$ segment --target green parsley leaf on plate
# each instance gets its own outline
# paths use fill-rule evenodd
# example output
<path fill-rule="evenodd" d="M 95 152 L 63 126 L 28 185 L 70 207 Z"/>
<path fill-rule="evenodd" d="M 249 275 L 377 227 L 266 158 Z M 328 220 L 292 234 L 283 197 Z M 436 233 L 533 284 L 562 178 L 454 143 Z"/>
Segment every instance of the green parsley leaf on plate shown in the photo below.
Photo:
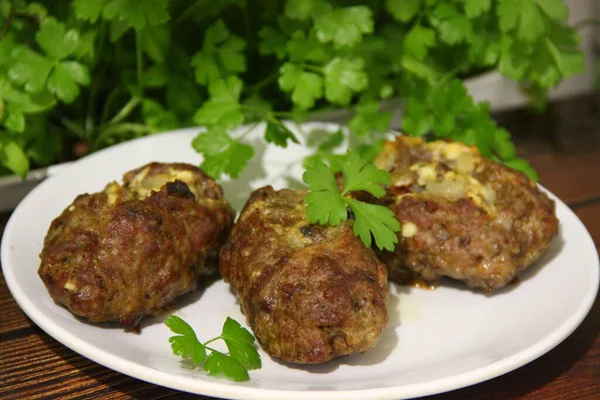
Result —
<path fill-rule="evenodd" d="M 382 185 L 390 184 L 391 175 L 387 172 L 378 169 L 371 164 L 364 162 L 356 151 L 350 151 L 344 156 L 337 157 L 335 161 L 336 167 L 331 167 L 317 160 L 309 165 L 303 176 L 304 182 L 309 186 L 310 190 L 305 199 L 307 206 L 307 217 L 311 223 L 329 224 L 335 226 L 340 224 L 348 219 L 347 207 L 351 209 L 355 216 L 353 227 L 355 235 L 359 237 L 365 246 L 370 247 L 373 239 L 378 248 L 393 251 L 395 244 L 399 241 L 396 234 L 400 229 L 400 224 L 390 209 L 384 206 L 370 204 L 359 201 L 351 197 L 351 192 L 363 190 L 378 198 L 382 197 L 386 193 Z M 342 173 L 344 184 L 343 191 L 339 191 L 334 172 L 338 167 Z"/>

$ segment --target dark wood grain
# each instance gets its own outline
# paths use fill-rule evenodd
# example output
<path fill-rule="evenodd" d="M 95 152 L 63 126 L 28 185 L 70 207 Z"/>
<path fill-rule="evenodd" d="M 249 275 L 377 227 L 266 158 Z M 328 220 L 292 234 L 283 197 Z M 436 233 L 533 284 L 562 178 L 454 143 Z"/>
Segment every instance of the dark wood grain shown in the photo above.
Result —
<path fill-rule="evenodd" d="M 598 169 L 600 161 L 597 152 L 590 151 L 576 154 L 568 154 L 552 152 L 530 155 L 528 159 L 532 165 L 538 172 L 540 179 L 540 183 L 552 192 L 567 204 L 576 205 L 597 199 L 600 195 L 600 183 L 595 179 Z"/>
<path fill-rule="evenodd" d="M 82 399 L 209 399 L 146 383 L 110 370 L 75 353 L 50 337 L 28 319 L 11 296 L 2 274 L 0 274 L 0 399 L 43 399 L 47 398 Z M 527 157 L 539 173 L 542 184 L 568 204 L 585 224 L 598 248 L 600 244 L 600 143 L 600 122 L 598 118 L 598 99 L 595 95 L 592 100 L 584 98 L 555 104 L 551 109 L 554 114 L 541 117 L 519 112 L 501 115 L 498 119 L 514 133 L 520 154 Z M 589 315 L 573 334 L 551 351 L 533 362 L 501 377 L 463 389 L 424 398 L 428 400 L 511 400 L 515 399 L 538 400 L 559 400 L 600 399 L 600 298 L 597 298 Z M 0 214 L 0 236 L 10 214 Z M 576 113 L 578 122 L 569 122 L 568 113 Z"/>

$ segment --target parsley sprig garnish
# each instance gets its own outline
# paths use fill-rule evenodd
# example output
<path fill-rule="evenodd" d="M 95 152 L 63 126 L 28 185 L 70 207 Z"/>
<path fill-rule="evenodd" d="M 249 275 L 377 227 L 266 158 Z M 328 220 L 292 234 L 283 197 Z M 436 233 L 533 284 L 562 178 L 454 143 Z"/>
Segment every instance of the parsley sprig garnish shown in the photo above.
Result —
<path fill-rule="evenodd" d="M 389 0 L 374 2 L 319 0 L 265 0 L 258 11 L 252 1 L 110 0 L 0 0 L 0 175 L 10 172 L 25 176 L 31 166 L 45 166 L 141 136 L 183 127 L 200 126 L 205 128 L 193 144 L 209 176 L 238 178 L 254 157 L 261 157 L 256 141 L 245 143 L 236 128 L 261 122 L 265 125 L 262 143 L 284 147 L 299 141 L 282 120 L 321 119 L 324 112 L 344 108 L 354 113 L 347 123 L 352 146 L 374 144 L 389 130 L 395 100 L 403 103 L 402 131 L 407 134 L 462 142 L 477 146 L 482 155 L 536 177 L 530 166 L 516 155 L 509 133 L 494 122 L 488 104 L 471 99 L 463 80 L 480 72 L 496 70 L 519 84 L 535 108 L 544 108 L 548 92 L 562 81 L 586 69 L 577 28 L 568 24 L 568 8 L 564 0 Z M 327 159 L 332 152 L 312 146 L 318 157 Z"/>
<path fill-rule="evenodd" d="M 192 327 L 178 316 L 170 315 L 165 322 L 169 329 L 178 335 L 169 338 L 173 353 L 185 359 L 190 359 L 195 364 L 203 364 L 203 369 L 211 376 L 223 375 L 235 381 L 240 382 L 249 380 L 248 370 L 258 369 L 262 366 L 260 356 L 253 344 L 255 339 L 251 333 L 234 320 L 228 317 L 225 322 L 220 335 L 203 343 L 199 341 Z M 218 340 L 223 340 L 229 351 L 229 356 L 207 345 Z"/>
<path fill-rule="evenodd" d="M 378 248 L 393 251 L 395 245 L 398 241 L 396 233 L 400 230 L 400 225 L 393 212 L 387 207 L 362 202 L 351 197 L 351 193 L 357 191 L 365 191 L 379 199 L 386 193 L 382 185 L 390 185 L 391 175 L 387 172 L 378 169 L 373 165 L 365 162 L 356 151 L 350 151 L 343 157 L 338 157 L 335 161 L 336 166 L 329 166 L 320 161 L 316 161 L 308 167 L 303 176 L 304 182 L 309 185 L 310 190 L 305 199 L 307 206 L 307 217 L 311 223 L 329 224 L 335 226 L 340 224 L 347 220 L 348 216 L 347 207 L 355 214 L 353 228 L 355 235 L 359 236 L 365 246 L 371 247 L 373 237 Z M 344 183 L 343 190 L 339 191 L 334 174 L 337 170 L 341 171 Z"/>

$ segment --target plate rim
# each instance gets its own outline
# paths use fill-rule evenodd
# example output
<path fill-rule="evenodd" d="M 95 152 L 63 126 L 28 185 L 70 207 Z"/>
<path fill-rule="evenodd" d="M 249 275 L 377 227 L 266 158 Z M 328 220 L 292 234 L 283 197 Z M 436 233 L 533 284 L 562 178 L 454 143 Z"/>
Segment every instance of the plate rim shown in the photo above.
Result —
<path fill-rule="evenodd" d="M 192 377 L 177 376 L 109 353 L 88 343 L 60 326 L 38 309 L 22 289 L 17 280 L 9 255 L 11 251 L 7 238 L 12 236 L 13 232 L 18 226 L 17 218 L 22 210 L 27 208 L 28 202 L 36 192 L 49 185 L 62 174 L 51 176 L 31 191 L 15 209 L 6 225 L 0 250 L 3 272 L 9 291 L 19 306 L 34 323 L 57 341 L 79 354 L 101 365 L 129 376 L 154 384 L 169 387 L 176 390 L 205 395 L 235 399 L 279 399 L 283 397 L 293 400 L 314 396 L 325 399 L 390 399 L 409 398 L 441 393 L 477 384 L 512 371 L 544 355 L 562 342 L 579 327 L 590 311 L 596 298 L 600 281 L 600 264 L 597 251 L 595 259 L 589 261 L 592 275 L 585 295 L 578 307 L 558 328 L 543 337 L 534 344 L 510 356 L 481 367 L 455 375 L 425 382 L 369 389 L 337 390 L 299 390 L 271 389 L 250 387 L 219 379 L 213 381 L 197 380 Z M 90 158 L 101 157 L 118 147 L 134 145 L 142 141 L 152 141 L 154 137 L 166 135 L 187 134 L 194 132 L 201 132 L 203 128 L 185 128 L 136 139 L 107 148 L 83 158 L 70 165 L 66 169 L 76 168 L 81 163 L 87 163 Z M 574 212 L 561 200 L 549 191 L 544 189 L 557 204 L 561 206 L 583 235 L 580 241 L 585 242 L 584 246 L 596 249 L 595 243 L 586 227 Z M 303 124 L 303 126 L 315 125 L 327 129 L 338 129 L 340 125 L 332 123 L 316 123 Z"/>

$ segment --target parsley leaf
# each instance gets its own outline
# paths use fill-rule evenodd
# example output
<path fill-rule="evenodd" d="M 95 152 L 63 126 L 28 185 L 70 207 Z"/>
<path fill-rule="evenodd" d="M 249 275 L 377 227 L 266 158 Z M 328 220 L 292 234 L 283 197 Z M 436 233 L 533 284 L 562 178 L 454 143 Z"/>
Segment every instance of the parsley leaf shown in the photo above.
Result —
<path fill-rule="evenodd" d="M 303 167 L 306 169 L 318 162 L 322 163 L 326 160 L 332 159 L 333 155 L 332 151 L 343 143 L 344 139 L 344 130 L 341 128 L 332 134 L 330 131 L 323 129 L 315 129 L 311 130 L 307 138 L 307 145 L 313 147 L 317 147 L 317 151 L 313 154 L 306 157 L 303 162 Z"/>
<path fill-rule="evenodd" d="M 249 331 L 244 328 L 236 321 L 228 317 L 222 329 L 221 337 L 225 342 L 231 356 L 239 361 L 246 369 L 257 369 L 261 367 L 261 360 L 259 355 L 253 345 L 255 339 Z"/>
<path fill-rule="evenodd" d="M 358 145 L 355 149 L 361 157 L 365 162 L 372 162 L 383 150 L 385 139 L 379 139 L 372 143 L 368 144 L 362 144 Z"/>
<path fill-rule="evenodd" d="M 346 206 L 343 199 L 340 195 L 334 174 L 330 167 L 321 162 L 316 162 L 305 171 L 302 178 L 305 183 L 309 185 L 310 191 L 306 196 L 305 200 L 307 204 L 306 213 L 308 218 L 311 223 L 330 224 L 334 226 L 338 225 L 347 219 L 347 215 Z"/>
<path fill-rule="evenodd" d="M 110 41 L 114 43 L 118 41 L 130 28 L 130 26 L 125 22 L 117 20 L 110 22 L 109 33 L 109 35 Z"/>
<path fill-rule="evenodd" d="M 472 25 L 471 21 L 454 6 L 445 2 L 438 5 L 433 11 L 431 17 L 432 25 L 438 30 L 441 40 L 447 44 L 454 45 L 463 42 L 469 42 L 473 35 Z"/>
<path fill-rule="evenodd" d="M 27 6 L 24 11 L 27 16 L 35 19 L 40 22 L 44 20 L 48 14 L 48 10 L 44 5 L 37 2 L 28 2 Z"/>
<path fill-rule="evenodd" d="M 169 341 L 174 354 L 182 357 L 183 358 L 191 358 L 194 363 L 200 363 L 204 361 L 206 357 L 206 349 L 197 338 L 193 328 L 186 322 L 177 316 L 171 315 L 165 321 L 165 323 L 172 332 L 179 334 L 178 336 L 173 336 L 169 338 Z"/>
<path fill-rule="evenodd" d="M 13 50 L 12 55 L 16 61 L 15 65 L 9 71 L 9 77 L 14 81 L 20 84 L 25 84 L 25 90 L 34 93 L 42 91 L 45 87 L 47 79 L 53 67 L 52 61 L 28 48 L 24 46 L 19 46 Z"/>
<path fill-rule="evenodd" d="M 335 132 L 331 134 L 328 134 L 327 139 L 318 144 L 318 150 L 323 152 L 327 152 L 331 151 L 341 145 L 344 139 L 342 127 Z"/>
<path fill-rule="evenodd" d="M 511 79 L 519 80 L 524 78 L 526 73 L 530 66 L 530 59 L 529 48 L 523 45 L 509 37 L 503 37 L 501 45 L 500 58 L 498 66 L 499 71 L 506 76 L 513 78 Z"/>
<path fill-rule="evenodd" d="M 412 73 L 416 76 L 425 80 L 430 84 L 434 85 L 436 80 L 438 77 L 438 72 L 433 68 L 425 62 L 411 56 L 407 54 L 403 56 L 400 63 L 403 68 L 408 71 Z"/>
<path fill-rule="evenodd" d="M 386 6 L 394 18 L 401 22 L 407 22 L 416 16 L 421 7 L 422 0 L 386 0 Z"/>
<path fill-rule="evenodd" d="M 305 20 L 313 16 L 317 16 L 329 10 L 331 6 L 327 1 L 323 0 L 287 0 L 285 4 L 284 11 L 285 16 L 291 19 Z"/>
<path fill-rule="evenodd" d="M 180 124 L 176 114 L 170 110 L 165 110 L 160 103 L 150 99 L 144 99 L 142 103 L 142 114 L 145 124 L 151 127 L 157 132 L 171 130 L 178 128 Z"/>
<path fill-rule="evenodd" d="M 10 105 L 6 105 L 6 110 L 2 110 L 6 116 L 4 119 L 3 123 L 5 127 L 12 131 L 22 133 L 25 129 L 25 117 L 24 113 L 20 110 L 9 104 Z M 4 117 L 4 115 L 1 116 Z"/>
<path fill-rule="evenodd" d="M 232 357 L 223 354 L 219 352 L 212 352 L 204 364 L 204 370 L 210 374 L 208 375 L 215 376 L 224 375 L 238 382 L 249 381 L 249 376 L 247 370 L 241 363 Z"/>
<path fill-rule="evenodd" d="M 368 76 L 364 70 L 364 62 L 362 58 L 355 58 L 351 59 L 345 58 L 337 57 L 332 60 L 322 69 L 325 77 L 325 97 L 333 103 L 344 105 L 349 104 L 353 94 L 364 90 L 368 85 Z"/>
<path fill-rule="evenodd" d="M 388 131 L 390 126 L 391 116 L 391 112 L 380 112 L 378 101 L 369 101 L 369 102 L 358 104 L 355 108 L 356 114 L 352 119 L 348 121 L 348 128 L 356 135 L 360 137 L 368 137 L 373 134 L 378 133 L 384 133 Z"/>
<path fill-rule="evenodd" d="M 260 54 L 264 55 L 268 55 L 272 54 L 276 55 L 278 59 L 283 59 L 286 54 L 286 46 L 288 42 L 288 38 L 275 29 L 269 26 L 265 26 L 259 31 L 258 35 L 261 40 L 259 44 L 259 50 Z"/>
<path fill-rule="evenodd" d="M 429 112 L 428 106 L 415 97 L 407 98 L 402 122 L 402 130 L 412 136 L 423 136 L 431 130 L 432 124 L 432 116 Z"/>
<path fill-rule="evenodd" d="M 539 177 L 536 171 L 529 164 L 526 160 L 519 158 L 514 158 L 504 162 L 507 166 L 525 173 L 530 179 L 534 181 L 538 181 Z"/>
<path fill-rule="evenodd" d="M 281 147 L 286 148 L 288 140 L 290 140 L 295 143 L 300 143 L 296 137 L 287 127 L 287 126 L 280 121 L 274 118 L 267 119 L 267 123 L 265 133 L 265 140 L 270 143 L 273 143 Z"/>
<path fill-rule="evenodd" d="M 169 28 L 166 26 L 157 26 L 155 27 L 147 27 L 142 30 L 141 41 L 142 48 L 147 55 L 155 62 L 161 65 L 166 59 L 171 41 L 171 36 Z"/>
<path fill-rule="evenodd" d="M 355 215 L 354 230 L 355 234 L 360 237 L 365 246 L 370 247 L 372 243 L 372 236 L 378 248 L 393 251 L 397 242 L 398 244 L 398 238 L 395 232 L 400 231 L 400 224 L 392 210 L 386 207 L 362 202 L 349 198 L 344 199 Z"/>
<path fill-rule="evenodd" d="M 560 0 L 536 0 L 537 3 L 544 11 L 549 17 L 555 20 L 565 20 L 568 16 L 568 8 L 564 1 Z"/>
<path fill-rule="evenodd" d="M 344 182 L 344 188 L 340 194 L 334 175 L 334 169 L 317 160 L 309 166 L 303 175 L 303 181 L 309 185 L 310 191 L 306 196 L 305 201 L 307 205 L 306 214 L 311 223 L 338 225 L 347 220 L 347 206 L 354 212 L 355 218 L 353 228 L 355 235 L 359 236 L 364 245 L 370 247 L 373 237 L 378 248 L 392 251 L 398 240 L 396 233 L 400 229 L 400 225 L 389 208 L 383 206 L 364 203 L 349 197 L 350 192 L 364 190 L 379 198 L 385 194 L 385 190 L 381 185 L 389 184 L 391 175 L 363 161 L 358 152 L 348 152 L 345 157 L 338 157 L 336 161 L 341 169 Z"/>
<path fill-rule="evenodd" d="M 195 74 L 196 82 L 203 85 L 209 84 L 214 81 L 225 76 L 239 73 L 246 71 L 246 61 L 243 51 L 246 46 L 246 42 L 239 37 L 230 33 L 222 20 L 218 20 L 215 24 L 208 28 L 205 34 L 203 49 L 195 54 L 192 59 L 191 64 L 195 69 Z"/>
<path fill-rule="evenodd" d="M 79 94 L 79 85 L 88 85 L 90 81 L 88 70 L 84 65 L 78 62 L 70 61 L 57 63 L 47 81 L 47 86 L 51 93 L 55 93 L 57 97 L 67 103 L 74 101 Z"/>
<path fill-rule="evenodd" d="M 169 0 L 104 0 L 105 4 L 102 11 L 102 15 L 104 19 L 124 22 L 139 31 L 148 25 L 161 25 L 169 20 L 168 6 Z"/>
<path fill-rule="evenodd" d="M 413 136 L 422 136 L 428 134 L 437 139 L 441 138 L 457 140 L 469 145 L 476 145 L 482 155 L 523 171 L 531 177 L 536 178 L 527 162 L 517 158 L 513 143 L 507 131 L 498 127 L 490 115 L 488 103 L 475 103 L 460 80 L 455 79 L 444 85 L 433 87 L 421 97 L 414 96 L 407 100 L 402 125 L 404 131 Z"/>
<path fill-rule="evenodd" d="M 0 134 L 0 165 L 5 167 L 22 178 L 25 178 L 29 169 L 29 162 L 27 157 L 23 150 L 16 141 L 8 137 L 8 135 Z"/>
<path fill-rule="evenodd" d="M 578 49 L 581 39 L 580 35 L 575 30 L 568 28 L 563 25 L 554 25 L 549 35 L 544 41 L 556 66 L 560 72 L 563 78 L 568 78 L 577 73 L 582 73 L 585 69 L 584 55 Z"/>
<path fill-rule="evenodd" d="M 238 142 L 239 141 L 231 141 L 220 153 L 213 155 L 207 156 L 201 165 L 201 168 L 210 176 L 217 179 L 224 173 L 227 174 L 233 178 L 238 178 L 247 165 L 249 161 L 254 155 L 254 151 L 252 147 Z"/>
<path fill-rule="evenodd" d="M 504 129 L 498 129 L 490 144 L 494 149 L 497 155 L 502 159 L 511 159 L 516 157 L 516 149 L 514 144 L 511 140 L 510 134 Z"/>
<path fill-rule="evenodd" d="M 15 132 L 23 132 L 25 128 L 25 113 L 37 113 L 45 110 L 55 104 L 54 98 L 46 92 L 37 95 L 33 95 L 24 92 L 14 87 L 6 77 L 0 75 L 0 119 L 6 128 Z M 4 117 L 2 114 L 4 111 Z"/>
<path fill-rule="evenodd" d="M 287 62 L 280 69 L 279 85 L 282 90 L 288 92 L 292 92 L 291 98 L 293 103 L 301 109 L 305 110 L 313 107 L 316 100 L 322 96 L 322 78 L 315 73 L 305 71 L 301 66 L 295 63 Z"/>
<path fill-rule="evenodd" d="M 433 47 L 436 43 L 435 31 L 419 24 L 415 24 L 406 35 L 403 40 L 403 44 L 405 52 L 419 60 L 423 60 L 427 54 L 429 49 Z"/>
<path fill-rule="evenodd" d="M 326 43 L 333 42 L 336 49 L 349 48 L 356 46 L 362 39 L 362 35 L 372 33 L 374 28 L 373 18 L 371 9 L 366 6 L 351 6 L 353 7 L 337 8 L 332 10 L 319 16 L 315 19 L 314 28 L 318 38 L 321 42 Z"/>
<path fill-rule="evenodd" d="M 200 167 L 210 176 L 217 180 L 223 174 L 227 174 L 233 178 L 237 178 L 246 166 L 255 153 L 251 146 L 241 143 L 237 140 L 232 139 L 223 127 L 211 127 L 204 133 L 199 134 L 193 141 L 192 145 L 197 151 L 203 155 L 204 159 Z"/>
<path fill-rule="evenodd" d="M 514 24 L 505 26 L 501 42 L 500 56 L 498 68 L 501 73 L 514 79 L 526 82 L 531 88 L 531 92 L 544 95 L 546 90 L 552 88 L 563 78 L 568 78 L 574 74 L 582 72 L 585 68 L 584 58 L 579 48 L 581 38 L 576 30 L 561 22 L 554 20 L 547 16 L 547 12 L 542 12 L 542 6 L 532 0 L 526 0 L 529 8 L 536 9 L 535 13 L 543 25 L 535 36 L 524 36 L 520 34 L 518 29 L 513 28 L 524 22 L 517 18 L 508 20 Z M 501 18 L 511 12 L 521 15 L 506 5 L 502 9 L 498 8 L 498 13 Z M 551 8 L 551 13 L 559 18 L 564 15 L 559 9 Z M 547 7 L 551 7 L 549 2 L 543 4 Z M 526 27 L 522 29 L 530 29 Z"/>
<path fill-rule="evenodd" d="M 106 1 L 104 0 L 74 0 L 73 5 L 76 17 L 81 20 L 88 21 L 94 23 L 101 16 L 102 10 L 105 5 Z"/>
<path fill-rule="evenodd" d="M 93 61 L 96 53 L 95 43 L 99 32 L 95 29 L 91 29 L 80 35 L 80 39 L 78 43 L 74 53 L 77 59 L 81 60 L 82 59 L 91 62 Z"/>
<path fill-rule="evenodd" d="M 52 18 L 46 18 L 42 24 L 40 30 L 36 32 L 35 39 L 42 49 L 51 57 L 58 60 L 63 59 L 75 52 L 79 38 L 79 33 L 73 29 L 66 31 L 65 25 Z"/>
<path fill-rule="evenodd" d="M 306 36 L 304 32 L 300 31 L 295 31 L 291 36 L 285 47 L 291 61 L 298 62 L 313 61 L 319 63 L 329 60 L 330 58 L 325 49 L 323 44 L 316 39 L 313 35 Z"/>
<path fill-rule="evenodd" d="M 381 185 L 389 184 L 391 176 L 388 172 L 378 169 L 372 164 L 364 162 L 360 156 L 355 152 L 349 152 L 345 161 L 341 166 L 344 179 L 344 188 L 341 195 L 344 195 L 352 191 L 356 191 L 363 190 L 368 192 L 378 198 L 382 197 L 386 192 Z"/>
<path fill-rule="evenodd" d="M 198 135 L 191 143 L 195 150 L 203 155 L 204 160 L 200 166 L 209 176 L 218 179 L 222 174 L 226 174 L 236 179 L 248 164 L 249 160 L 255 155 L 252 147 L 235 140 L 227 133 L 227 129 L 240 125 L 245 120 L 239 100 L 242 90 L 243 82 L 237 76 L 231 76 L 226 79 L 222 79 L 211 83 L 208 88 L 210 95 L 210 100 L 206 101 L 194 116 L 194 123 L 207 126 L 207 131 Z"/>
<path fill-rule="evenodd" d="M 212 376 L 223 375 L 238 382 L 249 380 L 248 369 L 257 369 L 262 366 L 260 356 L 253 344 L 255 340 L 252 334 L 236 321 L 228 317 L 224 323 L 221 335 L 206 342 L 202 343 L 198 340 L 193 328 L 182 319 L 172 314 L 166 319 L 165 323 L 170 330 L 180 335 L 169 337 L 173 353 L 185 359 L 190 358 L 195 365 L 204 362 L 203 369 Z M 220 339 L 223 340 L 229 349 L 229 356 L 208 346 L 208 344 Z M 207 350 L 211 352 L 206 358 Z"/>
<path fill-rule="evenodd" d="M 73 102 L 79 94 L 79 85 L 88 85 L 90 80 L 89 73 L 86 66 L 76 61 L 65 61 L 65 59 L 75 53 L 79 39 L 79 33 L 73 29 L 67 31 L 65 25 L 51 17 L 47 17 L 43 22 L 40 29 L 35 36 L 36 41 L 48 56 L 41 55 L 27 47 L 21 46 L 15 48 L 11 55 L 17 60 L 8 73 L 11 79 L 20 84 L 25 84 L 25 89 L 29 92 L 38 93 L 46 89 L 53 93 L 65 103 Z"/>
<path fill-rule="evenodd" d="M 224 148 L 233 140 L 229 135 L 225 129 L 213 128 L 204 133 L 201 133 L 193 139 L 192 146 L 199 152 L 207 156 L 218 154 Z"/>
<path fill-rule="evenodd" d="M 538 39 L 544 34 L 546 26 L 542 15 L 535 0 L 502 0 L 498 2 L 497 12 L 499 19 L 499 24 L 500 28 L 504 33 L 516 29 L 518 38 L 528 42 L 532 42 Z"/>
<path fill-rule="evenodd" d="M 200 125 L 211 126 L 217 125 L 229 128 L 240 125 L 244 120 L 239 101 L 243 85 L 243 83 L 238 77 L 230 76 L 228 78 L 212 82 L 209 86 L 210 99 L 204 103 L 194 116 L 194 122 Z"/>
<path fill-rule="evenodd" d="M 462 0 L 464 4 L 465 14 L 466 12 L 467 17 L 472 18 L 476 17 L 480 15 L 485 12 L 489 11 L 491 7 L 491 0 Z"/>

